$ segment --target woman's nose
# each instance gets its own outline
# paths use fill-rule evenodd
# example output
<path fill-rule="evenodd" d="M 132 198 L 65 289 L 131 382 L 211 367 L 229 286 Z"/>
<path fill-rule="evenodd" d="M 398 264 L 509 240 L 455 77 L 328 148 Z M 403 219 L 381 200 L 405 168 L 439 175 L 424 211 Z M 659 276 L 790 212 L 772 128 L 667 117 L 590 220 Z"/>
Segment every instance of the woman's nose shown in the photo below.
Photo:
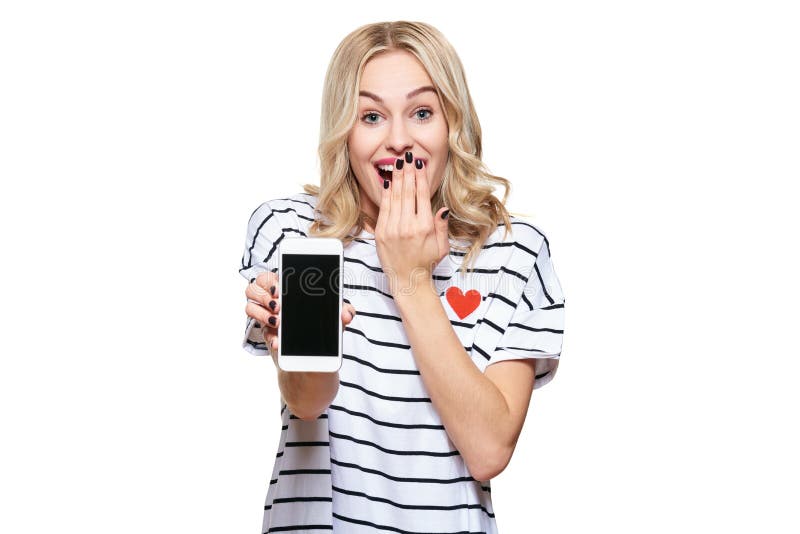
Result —
<path fill-rule="evenodd" d="M 403 120 L 394 120 L 387 134 L 386 147 L 396 154 L 403 154 L 412 148 L 413 144 L 413 140 Z"/>

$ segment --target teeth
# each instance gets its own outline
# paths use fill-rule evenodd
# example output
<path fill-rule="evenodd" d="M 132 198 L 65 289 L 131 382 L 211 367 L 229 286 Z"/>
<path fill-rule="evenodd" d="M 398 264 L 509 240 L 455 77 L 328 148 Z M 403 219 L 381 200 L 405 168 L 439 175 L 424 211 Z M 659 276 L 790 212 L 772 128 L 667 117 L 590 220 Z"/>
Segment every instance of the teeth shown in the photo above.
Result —
<path fill-rule="evenodd" d="M 394 166 L 390 164 L 388 165 L 378 165 L 378 167 L 381 171 L 382 170 L 390 172 L 393 172 L 394 168 Z"/>

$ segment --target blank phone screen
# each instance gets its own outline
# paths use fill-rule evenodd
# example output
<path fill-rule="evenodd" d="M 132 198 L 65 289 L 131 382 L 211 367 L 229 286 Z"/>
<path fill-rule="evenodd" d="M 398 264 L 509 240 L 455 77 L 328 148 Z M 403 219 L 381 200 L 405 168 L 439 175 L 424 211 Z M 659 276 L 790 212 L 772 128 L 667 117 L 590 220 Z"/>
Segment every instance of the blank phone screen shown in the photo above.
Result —
<path fill-rule="evenodd" d="M 341 322 L 339 311 L 340 274 L 339 270 L 340 260 L 338 255 L 324 254 L 284 254 L 281 277 L 282 294 L 281 299 L 281 352 L 288 356 L 325 356 L 338 357 Z"/>

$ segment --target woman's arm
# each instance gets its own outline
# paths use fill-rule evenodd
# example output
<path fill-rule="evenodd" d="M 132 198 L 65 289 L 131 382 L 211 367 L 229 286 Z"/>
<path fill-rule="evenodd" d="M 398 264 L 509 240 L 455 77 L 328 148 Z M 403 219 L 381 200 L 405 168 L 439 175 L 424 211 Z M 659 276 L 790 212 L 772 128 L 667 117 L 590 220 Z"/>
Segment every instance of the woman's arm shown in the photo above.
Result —
<path fill-rule="evenodd" d="M 246 314 L 262 324 L 263 335 L 270 352 L 278 374 L 278 382 L 282 397 L 290 412 L 299 418 L 305 420 L 317 419 L 328 407 L 338 392 L 339 372 L 290 372 L 282 370 L 278 365 L 278 356 L 279 342 L 277 334 L 280 321 L 279 314 L 282 304 L 278 275 L 274 272 L 263 272 L 249 283 L 245 291 L 248 301 L 246 307 Z M 342 307 L 341 319 L 343 327 L 347 326 L 354 318 L 357 310 L 347 301 Z"/>
<path fill-rule="evenodd" d="M 339 375 L 338 371 L 332 373 L 326 372 L 288 372 L 279 368 L 276 362 L 276 367 L 281 394 L 290 412 L 303 420 L 310 420 L 318 418 L 328 407 L 335 397 L 339 386 Z"/>
<path fill-rule="evenodd" d="M 478 480 L 489 480 L 501 472 L 508 464 L 519 434 L 516 430 L 516 414 L 519 410 L 510 410 L 503 392 L 470 360 L 452 326 L 433 285 L 424 284 L 409 294 L 396 294 L 395 301 L 402 318 L 410 345 L 424 384 L 450 438 L 462 456 L 472 476 Z M 534 378 L 529 377 L 531 385 Z"/>

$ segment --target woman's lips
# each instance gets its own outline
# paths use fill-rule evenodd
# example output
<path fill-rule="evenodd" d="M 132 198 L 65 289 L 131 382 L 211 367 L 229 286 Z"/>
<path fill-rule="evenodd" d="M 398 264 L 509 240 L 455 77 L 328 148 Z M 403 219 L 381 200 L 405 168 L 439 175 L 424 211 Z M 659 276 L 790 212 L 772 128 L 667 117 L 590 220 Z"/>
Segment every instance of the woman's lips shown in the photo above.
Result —
<path fill-rule="evenodd" d="M 382 184 L 385 179 L 378 167 L 378 166 L 383 165 L 390 165 L 394 166 L 397 160 L 396 158 L 384 158 L 374 163 L 373 167 L 375 170 L 378 178 Z M 386 173 L 386 179 L 392 180 L 392 173 Z M 423 158 L 419 158 L 423 160 L 423 164 L 427 166 L 427 159 Z"/>
<path fill-rule="evenodd" d="M 398 159 L 402 158 L 383 158 L 374 162 L 373 161 L 373 166 L 384 165 L 394 165 Z M 417 159 L 421 159 L 426 166 L 428 162 L 426 158 L 414 158 Z"/>

